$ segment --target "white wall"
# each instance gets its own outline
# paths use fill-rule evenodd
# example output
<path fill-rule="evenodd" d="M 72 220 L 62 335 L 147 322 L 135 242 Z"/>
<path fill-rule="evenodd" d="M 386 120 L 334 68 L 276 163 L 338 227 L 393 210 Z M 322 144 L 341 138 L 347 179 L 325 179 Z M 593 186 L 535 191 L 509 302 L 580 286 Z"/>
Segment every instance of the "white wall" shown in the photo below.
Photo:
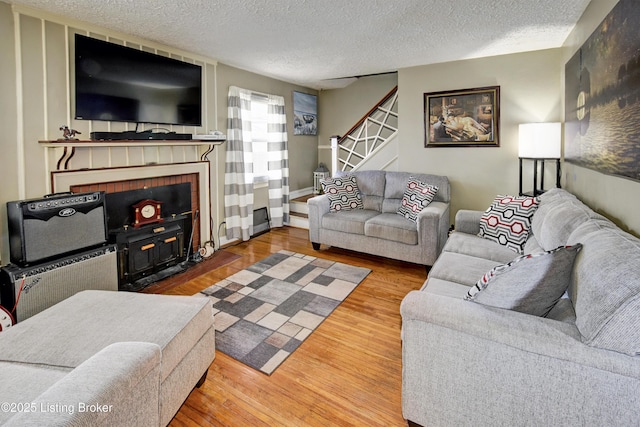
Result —
<path fill-rule="evenodd" d="M 313 187 L 313 172 L 316 168 L 318 163 L 317 152 L 318 136 L 298 135 L 293 135 L 293 91 L 295 91 L 317 95 L 317 91 L 259 75 L 222 64 L 218 64 L 216 77 L 218 90 L 217 104 L 224 108 L 220 111 L 218 125 L 218 129 L 226 129 L 226 120 L 227 116 L 226 103 L 229 86 L 233 85 L 260 92 L 283 96 L 285 100 L 285 108 L 287 117 L 289 152 L 290 187 L 292 191 Z"/>
<path fill-rule="evenodd" d="M 399 98 L 399 170 L 444 175 L 450 178 L 452 199 L 452 224 L 455 213 L 460 209 L 486 209 L 497 194 L 510 194 L 517 195 L 519 171 L 518 164 L 518 127 L 520 123 L 547 121 L 561 121 L 560 59 L 561 53 L 560 49 L 547 50 L 414 67 L 400 70 L 398 76 Z M 500 85 L 500 108 L 499 147 L 446 147 L 424 148 L 424 93 L 484 87 Z"/>
<path fill-rule="evenodd" d="M 565 42 L 562 48 L 400 69 L 396 80 L 399 90 L 399 170 L 448 175 L 452 186 L 452 222 L 456 211 L 460 209 L 485 209 L 497 193 L 518 194 L 518 127 L 520 123 L 547 121 L 564 121 L 564 68 L 566 63 L 614 7 L 619 0 L 593 0 Z M 500 147 L 454 148 L 450 147 L 424 148 L 424 93 L 497 85 L 501 89 Z M 562 162 L 562 186 L 575 194 L 587 204 L 633 234 L 640 235 L 640 197 L 640 182 L 607 175 L 571 164 Z M 330 165 L 329 136 L 346 131 L 395 84 L 390 76 L 379 76 L 359 80 L 346 88 L 320 92 L 320 119 L 319 160 Z M 546 189 L 553 185 L 555 170 L 548 164 L 545 179 Z M 526 164 L 524 189 L 529 190 L 532 183 L 531 165 Z"/>

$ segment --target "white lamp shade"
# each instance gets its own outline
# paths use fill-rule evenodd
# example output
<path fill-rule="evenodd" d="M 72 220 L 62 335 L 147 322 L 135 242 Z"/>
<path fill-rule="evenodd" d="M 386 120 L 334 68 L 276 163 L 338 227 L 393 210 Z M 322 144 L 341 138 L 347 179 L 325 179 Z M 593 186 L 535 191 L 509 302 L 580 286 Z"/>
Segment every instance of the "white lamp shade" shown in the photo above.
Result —
<path fill-rule="evenodd" d="M 528 123 L 519 125 L 519 157 L 524 158 L 561 158 L 561 123 Z"/>

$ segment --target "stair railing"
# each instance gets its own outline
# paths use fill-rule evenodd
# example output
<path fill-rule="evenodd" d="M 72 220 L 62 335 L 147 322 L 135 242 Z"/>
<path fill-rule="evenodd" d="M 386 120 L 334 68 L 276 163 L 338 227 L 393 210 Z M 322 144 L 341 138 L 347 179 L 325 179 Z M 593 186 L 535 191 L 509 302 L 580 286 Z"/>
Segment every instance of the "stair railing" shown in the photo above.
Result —
<path fill-rule="evenodd" d="M 397 93 L 397 85 L 386 95 L 342 137 L 337 136 L 331 137 L 332 159 L 332 171 L 355 171 L 368 158 L 374 154 L 376 150 L 381 148 L 385 143 L 396 135 L 398 130 Z"/>

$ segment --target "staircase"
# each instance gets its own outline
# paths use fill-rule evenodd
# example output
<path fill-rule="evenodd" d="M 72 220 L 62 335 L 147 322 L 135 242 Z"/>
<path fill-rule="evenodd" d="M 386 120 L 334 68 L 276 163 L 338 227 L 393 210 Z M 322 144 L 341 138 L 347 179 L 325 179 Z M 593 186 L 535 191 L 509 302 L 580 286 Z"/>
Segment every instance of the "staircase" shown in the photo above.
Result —
<path fill-rule="evenodd" d="M 396 138 L 398 133 L 397 90 L 397 85 L 364 116 L 342 137 L 331 137 L 332 157 L 332 171 L 355 171 L 362 168 L 382 170 L 390 169 L 397 160 L 397 142 Z M 290 226 L 309 229 L 307 200 L 317 194 L 308 194 L 290 200 Z"/>
<path fill-rule="evenodd" d="M 308 217 L 308 212 L 307 200 L 312 197 L 316 196 L 316 194 L 310 194 L 301 196 L 294 199 L 290 200 L 290 215 L 289 226 L 307 229 L 309 228 Z"/>
<path fill-rule="evenodd" d="M 342 137 L 332 137 L 331 141 L 332 153 L 332 171 L 354 171 L 362 168 L 373 158 L 386 149 L 387 145 L 394 141 L 398 132 L 398 120 L 397 85 L 364 116 Z M 384 169 L 397 159 L 397 155 L 390 158 L 387 152 L 385 164 L 378 161 L 376 165 L 368 165 L 368 169 Z"/>

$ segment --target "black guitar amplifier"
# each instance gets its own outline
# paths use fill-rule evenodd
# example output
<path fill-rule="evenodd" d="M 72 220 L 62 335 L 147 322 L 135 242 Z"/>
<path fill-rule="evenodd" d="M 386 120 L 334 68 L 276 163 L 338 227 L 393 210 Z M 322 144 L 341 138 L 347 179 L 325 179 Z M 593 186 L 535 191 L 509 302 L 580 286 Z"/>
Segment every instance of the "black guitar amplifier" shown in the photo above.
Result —
<path fill-rule="evenodd" d="M 7 203 L 10 258 L 11 262 L 20 266 L 30 265 L 77 251 L 102 245 L 107 242 L 107 220 L 105 206 L 105 194 L 101 192 L 54 195 L 40 199 L 17 201 Z"/>
<path fill-rule="evenodd" d="M 107 290 L 118 291 L 117 254 L 115 245 L 110 245 L 99 248 L 80 252 L 71 256 L 63 257 L 44 263 L 22 268 L 12 264 L 6 266 L 0 269 L 0 298 L 6 310 L 11 311 L 16 321 L 22 321 L 59 302 L 83 290 Z"/>

